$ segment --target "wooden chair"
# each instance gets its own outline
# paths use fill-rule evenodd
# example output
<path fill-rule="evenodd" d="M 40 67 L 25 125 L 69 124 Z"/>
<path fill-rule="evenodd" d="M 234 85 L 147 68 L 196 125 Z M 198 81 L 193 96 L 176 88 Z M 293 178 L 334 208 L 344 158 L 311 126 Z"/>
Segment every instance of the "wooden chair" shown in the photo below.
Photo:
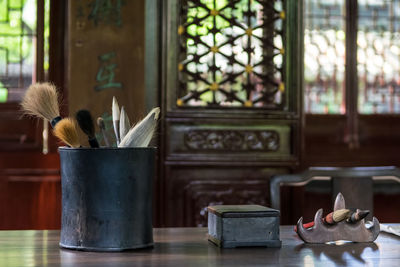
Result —
<path fill-rule="evenodd" d="M 301 186 L 305 185 L 314 180 L 331 180 L 332 184 L 332 196 L 333 200 L 339 191 L 342 193 L 345 199 L 347 207 L 356 207 L 362 209 L 366 209 L 370 210 L 369 218 L 373 213 L 373 180 L 393 180 L 400 183 L 400 169 L 393 166 L 381 166 L 377 167 L 312 167 L 299 174 L 292 174 L 276 175 L 270 178 L 270 193 L 271 207 L 280 210 L 280 185 Z"/>

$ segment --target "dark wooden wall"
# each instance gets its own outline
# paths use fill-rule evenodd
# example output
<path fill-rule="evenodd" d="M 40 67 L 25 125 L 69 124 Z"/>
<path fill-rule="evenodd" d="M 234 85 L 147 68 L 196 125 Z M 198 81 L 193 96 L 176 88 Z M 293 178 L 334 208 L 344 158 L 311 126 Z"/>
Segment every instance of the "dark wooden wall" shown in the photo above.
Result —
<path fill-rule="evenodd" d="M 99 6 L 96 13 L 92 13 L 96 9 L 92 6 L 99 1 L 75 1 L 71 0 L 68 4 L 67 12 L 68 22 L 66 35 L 66 84 L 68 92 L 68 106 L 71 114 L 82 108 L 90 110 L 94 118 L 101 116 L 106 117 L 111 115 L 112 97 L 116 96 L 120 109 L 123 105 L 132 124 L 145 116 L 144 61 L 145 46 L 144 41 L 144 1 L 124 1 L 119 9 L 117 5 L 117 1 L 112 3 L 108 12 L 105 6 Z"/>

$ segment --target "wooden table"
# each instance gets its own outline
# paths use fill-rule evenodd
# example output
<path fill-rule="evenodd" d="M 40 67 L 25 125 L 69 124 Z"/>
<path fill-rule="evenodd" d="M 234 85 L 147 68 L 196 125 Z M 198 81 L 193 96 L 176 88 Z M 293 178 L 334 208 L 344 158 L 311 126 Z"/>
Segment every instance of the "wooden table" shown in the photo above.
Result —
<path fill-rule="evenodd" d="M 281 226 L 281 232 L 282 248 L 251 248 L 219 249 L 207 241 L 206 236 L 207 228 L 174 228 L 154 229 L 154 235 L 155 245 L 153 249 L 146 249 L 121 253 L 105 253 L 83 252 L 58 248 L 59 231 L 0 231 L 0 266 L 107 266 L 242 266 L 272 266 L 276 265 L 289 266 L 322 266 L 326 267 L 338 265 L 383 266 L 400 266 L 400 238 L 382 232 L 375 243 L 347 243 L 340 245 L 306 245 L 297 237 L 290 226 Z"/>

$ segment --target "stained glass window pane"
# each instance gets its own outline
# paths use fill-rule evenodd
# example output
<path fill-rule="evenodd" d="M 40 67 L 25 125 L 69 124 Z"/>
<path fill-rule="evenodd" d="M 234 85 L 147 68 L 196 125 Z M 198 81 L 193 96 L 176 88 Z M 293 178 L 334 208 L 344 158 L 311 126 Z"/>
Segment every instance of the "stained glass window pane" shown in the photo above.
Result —
<path fill-rule="evenodd" d="M 277 109 L 283 107 L 285 96 L 284 70 L 285 44 L 284 35 L 285 14 L 283 0 L 258 1 L 254 0 L 181 0 L 180 20 L 178 29 L 179 43 L 179 81 L 177 106 L 247 107 L 259 107 Z"/>
<path fill-rule="evenodd" d="M 304 20 L 305 24 L 304 41 L 304 59 L 305 95 L 304 99 L 305 103 L 305 111 L 308 113 L 321 114 L 341 114 L 345 113 L 345 98 L 344 87 L 345 65 L 345 14 L 344 10 L 345 4 L 345 0 L 305 0 L 305 9 Z"/>
<path fill-rule="evenodd" d="M 358 52 L 357 56 L 358 60 L 359 90 L 358 105 L 359 113 L 365 114 L 388 113 L 400 113 L 400 0 L 358 0 L 359 8 L 358 34 L 357 38 Z"/>
<path fill-rule="evenodd" d="M 36 73 L 36 49 L 37 27 L 37 0 L 0 0 L 0 102 L 20 102 L 26 88 L 34 81 Z M 49 0 L 45 0 L 45 4 L 48 12 Z M 50 21 L 45 19 L 47 30 Z M 45 51 L 48 52 L 48 44 Z"/>

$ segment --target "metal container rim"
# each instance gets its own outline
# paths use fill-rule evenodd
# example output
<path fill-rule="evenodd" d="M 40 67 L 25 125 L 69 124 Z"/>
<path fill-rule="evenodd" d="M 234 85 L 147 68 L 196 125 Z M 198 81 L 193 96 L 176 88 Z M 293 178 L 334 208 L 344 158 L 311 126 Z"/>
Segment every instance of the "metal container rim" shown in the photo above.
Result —
<path fill-rule="evenodd" d="M 73 148 L 65 146 L 61 146 L 63 147 L 58 147 L 58 151 L 108 151 L 125 150 L 123 151 L 132 150 L 141 150 L 148 151 L 146 150 L 153 151 L 157 150 L 157 147 L 103 147 L 95 148 L 87 147 Z"/>

